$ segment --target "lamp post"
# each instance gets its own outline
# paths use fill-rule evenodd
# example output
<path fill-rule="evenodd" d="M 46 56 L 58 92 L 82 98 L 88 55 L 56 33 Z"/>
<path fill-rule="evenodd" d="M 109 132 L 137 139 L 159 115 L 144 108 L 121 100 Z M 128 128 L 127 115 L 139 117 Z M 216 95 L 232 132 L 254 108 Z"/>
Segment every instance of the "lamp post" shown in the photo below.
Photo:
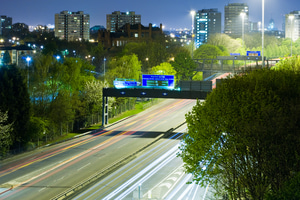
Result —
<path fill-rule="evenodd" d="M 27 76 L 28 74 L 27 78 L 28 80 L 27 81 L 28 89 L 29 87 L 29 66 L 31 59 L 31 57 L 27 56 L 26 58 L 28 70 L 28 72 Z"/>
<path fill-rule="evenodd" d="M 290 23 L 291 40 L 291 57 L 292 55 L 292 49 L 293 35 L 293 23 L 294 15 L 289 15 L 289 18 L 291 22 Z"/>
<path fill-rule="evenodd" d="M 242 47 L 244 47 L 244 19 L 246 14 L 247 13 L 243 12 L 240 14 L 242 18 Z"/>
<path fill-rule="evenodd" d="M 105 66 L 106 58 L 104 56 L 104 79 L 105 77 Z"/>
<path fill-rule="evenodd" d="M 264 0 L 262 0 L 262 67 L 264 67 Z"/>
<path fill-rule="evenodd" d="M 192 59 L 193 57 L 194 43 L 194 20 L 195 12 L 193 9 L 190 13 L 192 16 L 192 28 L 191 32 L 192 40 Z"/>

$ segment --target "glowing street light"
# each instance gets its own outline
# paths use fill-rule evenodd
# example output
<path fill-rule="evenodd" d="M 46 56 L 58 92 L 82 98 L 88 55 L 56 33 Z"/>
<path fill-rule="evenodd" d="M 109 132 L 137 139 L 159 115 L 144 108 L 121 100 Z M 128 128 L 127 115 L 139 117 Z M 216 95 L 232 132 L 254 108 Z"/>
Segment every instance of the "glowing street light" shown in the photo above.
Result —
<path fill-rule="evenodd" d="M 105 76 L 105 66 L 106 58 L 104 56 L 104 78 Z"/>
<path fill-rule="evenodd" d="M 262 66 L 264 69 L 264 0 L 262 0 Z"/>
<path fill-rule="evenodd" d="M 289 15 L 289 20 L 291 20 L 290 26 L 291 38 L 291 57 L 292 55 L 292 49 L 293 35 L 293 23 L 294 15 Z"/>
<path fill-rule="evenodd" d="M 244 12 L 240 13 L 240 14 L 242 18 L 242 45 L 244 48 L 244 19 L 246 14 L 247 13 Z"/>
<path fill-rule="evenodd" d="M 190 13 L 192 17 L 192 28 L 191 32 L 192 38 L 192 59 L 193 57 L 194 43 L 194 17 L 196 12 L 195 12 L 193 9 Z"/>
<path fill-rule="evenodd" d="M 29 68 L 29 64 L 31 60 L 31 57 L 27 56 L 29 57 L 26 57 L 27 65 Z"/>
<path fill-rule="evenodd" d="M 27 56 L 26 58 L 28 70 L 27 79 L 27 83 L 29 89 L 29 66 L 31 59 L 31 57 Z"/>

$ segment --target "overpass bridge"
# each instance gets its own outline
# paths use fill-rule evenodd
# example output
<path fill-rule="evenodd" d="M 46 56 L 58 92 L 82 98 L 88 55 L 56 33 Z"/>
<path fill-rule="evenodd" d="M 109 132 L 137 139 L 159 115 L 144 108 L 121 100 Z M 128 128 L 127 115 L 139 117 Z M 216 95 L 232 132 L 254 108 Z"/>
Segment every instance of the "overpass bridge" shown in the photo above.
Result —
<path fill-rule="evenodd" d="M 246 71 L 258 69 L 262 69 L 262 57 L 260 56 L 217 56 L 216 59 L 194 59 L 195 63 L 198 65 L 195 71 L 199 71 L 203 72 L 203 76 L 206 77 L 211 75 L 215 73 L 223 73 L 230 72 L 235 74 L 236 73 L 242 73 Z M 268 60 L 264 59 L 265 63 L 264 64 L 265 67 L 269 68 L 275 65 L 280 60 L 276 59 L 272 59 Z M 227 61 L 232 61 L 230 62 Z"/>
<path fill-rule="evenodd" d="M 111 88 L 103 88 L 103 94 L 102 117 L 102 127 L 108 123 L 108 97 L 129 97 L 152 98 L 169 98 L 192 99 L 205 99 L 207 95 L 211 92 L 213 87 L 220 81 L 216 77 L 213 84 L 212 80 L 200 81 L 180 81 L 179 85 L 180 90 L 169 90 L 165 89 L 136 87 L 137 88 L 125 88 L 121 89 Z M 198 65 L 196 71 L 202 71 L 204 77 L 208 77 L 214 74 L 219 73 L 242 73 L 246 71 L 258 69 L 262 69 L 262 62 L 261 64 L 262 56 L 217 56 L 217 59 L 193 59 Z M 265 60 L 266 64 L 265 66 L 269 68 L 275 64 L 280 60 L 276 59 L 274 60 Z M 232 61 L 232 64 L 224 64 L 224 61 Z M 243 65 L 237 63 L 236 65 L 237 61 L 244 61 Z"/>
<path fill-rule="evenodd" d="M 174 90 L 146 88 L 141 87 L 131 88 L 115 89 L 117 88 L 103 88 L 103 92 L 102 113 L 102 126 L 107 125 L 108 123 L 108 97 L 129 97 L 152 98 L 166 98 L 189 99 L 203 99 L 203 101 L 212 90 L 212 85 L 213 85 L 212 81 L 180 81 L 179 86 L 181 90 Z"/>

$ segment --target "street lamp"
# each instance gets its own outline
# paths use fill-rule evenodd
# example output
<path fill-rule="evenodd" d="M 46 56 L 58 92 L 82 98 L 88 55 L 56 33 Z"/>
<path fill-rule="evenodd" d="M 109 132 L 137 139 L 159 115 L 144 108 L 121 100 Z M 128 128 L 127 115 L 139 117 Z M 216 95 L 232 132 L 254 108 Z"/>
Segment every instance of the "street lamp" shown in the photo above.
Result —
<path fill-rule="evenodd" d="M 105 76 L 105 64 L 106 58 L 104 56 L 104 78 Z"/>
<path fill-rule="evenodd" d="M 29 66 L 31 59 L 31 57 L 27 56 L 26 58 L 28 70 L 28 73 L 27 80 L 28 78 L 27 83 L 29 89 Z"/>
<path fill-rule="evenodd" d="M 264 0 L 262 0 L 262 66 L 264 69 Z"/>
<path fill-rule="evenodd" d="M 291 20 L 290 26 L 291 38 L 291 57 L 292 55 L 292 49 L 293 35 L 293 23 L 294 15 L 289 15 L 289 19 Z"/>
<path fill-rule="evenodd" d="M 192 16 L 192 28 L 191 32 L 192 40 L 192 59 L 193 57 L 194 43 L 194 20 L 195 12 L 193 9 L 190 13 Z"/>
<path fill-rule="evenodd" d="M 246 14 L 247 13 L 243 12 L 240 14 L 242 18 L 242 45 L 244 48 L 244 19 Z"/>

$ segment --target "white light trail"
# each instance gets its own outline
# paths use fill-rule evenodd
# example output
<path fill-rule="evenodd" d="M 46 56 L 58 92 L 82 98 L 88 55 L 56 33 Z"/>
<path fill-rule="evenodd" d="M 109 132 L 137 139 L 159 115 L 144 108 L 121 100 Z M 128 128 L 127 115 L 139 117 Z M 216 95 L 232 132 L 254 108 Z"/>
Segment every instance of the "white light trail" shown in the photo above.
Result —
<path fill-rule="evenodd" d="M 160 148 L 163 148 L 166 144 L 169 141 L 167 140 L 165 141 L 151 150 L 152 151 L 149 151 L 140 157 L 134 162 L 137 163 L 137 164 L 126 170 L 126 171 L 117 177 L 112 180 L 109 180 L 109 182 L 106 182 L 105 185 L 109 185 L 109 184 L 117 179 L 118 179 L 126 173 L 136 167 L 136 165 L 138 165 L 140 160 L 145 159 L 146 159 L 150 156 L 153 155 L 159 151 L 160 151 Z M 73 199 L 76 200 L 81 199 L 83 196 L 101 185 L 104 182 L 99 182 L 92 187 L 82 193 Z M 170 139 L 177 139 L 181 137 L 183 133 L 186 129 L 186 128 L 183 130 L 182 130 L 179 132 L 170 137 Z M 86 199 L 90 198 L 104 188 L 106 186 L 98 188 L 94 193 L 93 193 L 86 198 Z"/>
<path fill-rule="evenodd" d="M 171 149 L 144 169 L 123 184 L 111 193 L 104 198 L 103 199 L 103 200 L 107 200 L 112 199 L 112 197 L 116 196 L 116 195 L 127 187 L 141 177 L 144 177 L 139 181 L 138 181 L 134 184 L 128 189 L 116 198 L 113 199 L 121 199 L 128 195 L 131 192 L 139 185 L 149 178 L 151 176 L 158 170 L 162 168 L 164 166 L 171 160 L 176 157 L 176 153 L 178 150 L 178 144 Z M 150 169 L 151 171 L 147 174 L 146 174 Z M 154 166 L 155 168 L 152 170 L 151 170 Z"/>

